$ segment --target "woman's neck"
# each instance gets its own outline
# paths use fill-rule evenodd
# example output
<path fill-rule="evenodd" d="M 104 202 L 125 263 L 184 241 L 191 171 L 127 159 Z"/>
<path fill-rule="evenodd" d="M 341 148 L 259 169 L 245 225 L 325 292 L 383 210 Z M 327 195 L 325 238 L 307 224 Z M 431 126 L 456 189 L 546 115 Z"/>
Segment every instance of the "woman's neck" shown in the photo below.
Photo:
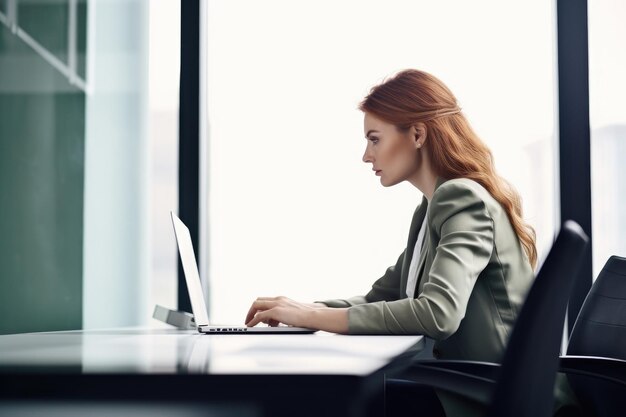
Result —
<path fill-rule="evenodd" d="M 439 178 L 433 171 L 428 169 L 424 169 L 417 173 L 414 177 L 409 179 L 409 182 L 414 186 L 421 191 L 425 198 L 430 202 L 435 190 L 437 182 Z"/>

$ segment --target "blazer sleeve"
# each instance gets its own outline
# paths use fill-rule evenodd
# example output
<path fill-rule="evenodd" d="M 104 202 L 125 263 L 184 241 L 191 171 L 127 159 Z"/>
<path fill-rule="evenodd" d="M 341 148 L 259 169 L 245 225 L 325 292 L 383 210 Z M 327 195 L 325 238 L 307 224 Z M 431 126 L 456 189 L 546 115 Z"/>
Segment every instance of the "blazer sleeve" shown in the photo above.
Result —
<path fill-rule="evenodd" d="M 478 277 L 490 260 L 493 248 L 494 234 L 493 221 L 483 200 L 469 183 L 451 180 L 441 185 L 433 195 L 429 217 L 430 234 L 440 237 L 436 248 L 430 247 L 435 253 L 431 267 L 427 274 L 422 291 L 416 298 L 407 298 L 394 301 L 382 301 L 353 306 L 348 310 L 349 332 L 353 334 L 423 334 L 437 340 L 446 339 L 457 330 L 465 314 L 471 292 Z"/>
<path fill-rule="evenodd" d="M 342 308 L 369 303 L 381 301 L 388 301 L 397 300 L 399 296 L 400 279 L 406 248 L 399 257 L 395 265 L 391 266 L 386 270 L 385 274 L 374 283 L 371 290 L 364 296 L 357 296 L 346 299 L 339 299 L 320 301 L 316 301 L 334 308 Z"/>

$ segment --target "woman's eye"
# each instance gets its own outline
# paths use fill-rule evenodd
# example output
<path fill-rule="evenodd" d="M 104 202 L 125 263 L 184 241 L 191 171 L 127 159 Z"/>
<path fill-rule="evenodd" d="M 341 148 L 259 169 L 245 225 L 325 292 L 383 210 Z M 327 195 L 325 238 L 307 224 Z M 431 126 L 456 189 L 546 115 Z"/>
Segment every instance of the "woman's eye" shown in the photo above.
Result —
<path fill-rule="evenodd" d="M 372 138 L 374 137 L 370 138 L 369 139 L 372 144 L 376 144 L 380 141 L 379 140 L 378 138 Z"/>

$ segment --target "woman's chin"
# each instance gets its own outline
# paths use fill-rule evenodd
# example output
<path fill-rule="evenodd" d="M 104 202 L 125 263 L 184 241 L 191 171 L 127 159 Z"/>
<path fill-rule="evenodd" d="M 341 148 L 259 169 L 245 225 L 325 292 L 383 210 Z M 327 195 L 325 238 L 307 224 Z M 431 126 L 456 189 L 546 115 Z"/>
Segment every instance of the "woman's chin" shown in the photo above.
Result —
<path fill-rule="evenodd" d="M 397 184 L 398 182 L 389 181 L 382 178 L 381 177 L 380 182 L 382 186 L 387 188 L 393 186 Z"/>

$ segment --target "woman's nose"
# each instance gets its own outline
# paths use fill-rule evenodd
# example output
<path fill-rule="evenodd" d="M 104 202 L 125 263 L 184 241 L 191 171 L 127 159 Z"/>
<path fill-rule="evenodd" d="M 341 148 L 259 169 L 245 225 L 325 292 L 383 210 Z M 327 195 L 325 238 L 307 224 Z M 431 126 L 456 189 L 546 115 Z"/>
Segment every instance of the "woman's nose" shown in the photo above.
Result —
<path fill-rule="evenodd" d="M 371 156 L 369 152 L 369 147 L 366 147 L 366 149 L 363 155 L 362 160 L 363 162 L 367 163 L 372 162 L 372 160 Z"/>

